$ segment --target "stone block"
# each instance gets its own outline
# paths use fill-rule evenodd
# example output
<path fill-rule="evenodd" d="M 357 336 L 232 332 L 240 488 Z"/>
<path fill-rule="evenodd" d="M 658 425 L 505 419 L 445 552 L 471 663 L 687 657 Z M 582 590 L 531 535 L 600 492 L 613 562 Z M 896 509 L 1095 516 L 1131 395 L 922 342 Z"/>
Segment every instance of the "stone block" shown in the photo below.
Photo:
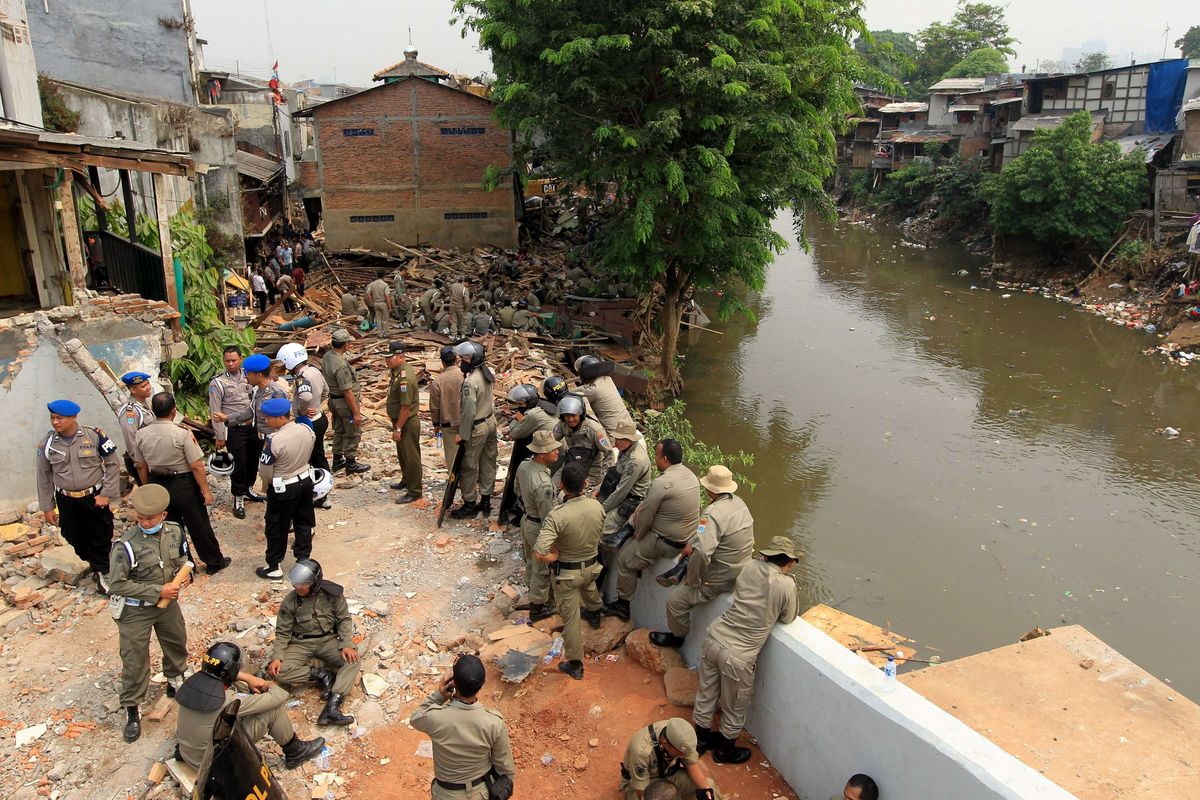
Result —
<path fill-rule="evenodd" d="M 695 670 L 679 667 L 669 667 L 663 677 L 665 691 L 668 702 L 676 706 L 684 706 L 689 707 L 694 705 L 698 686 L 698 674 Z"/>
<path fill-rule="evenodd" d="M 51 547 L 42 552 L 38 558 L 39 568 L 49 581 L 60 581 L 68 585 L 74 586 L 84 576 L 91 570 L 86 562 L 81 561 L 71 547 Z"/>
<path fill-rule="evenodd" d="M 593 629 L 590 624 L 581 620 L 581 627 L 585 652 L 599 654 L 606 653 L 620 646 L 634 629 L 633 622 L 625 621 L 613 616 L 603 616 L 600 629 Z"/>
<path fill-rule="evenodd" d="M 678 651 L 671 648 L 660 648 L 649 641 L 649 629 L 639 629 L 630 633 L 625 640 L 626 653 L 634 661 L 654 673 L 663 676 L 670 667 L 684 667 L 684 662 Z"/>

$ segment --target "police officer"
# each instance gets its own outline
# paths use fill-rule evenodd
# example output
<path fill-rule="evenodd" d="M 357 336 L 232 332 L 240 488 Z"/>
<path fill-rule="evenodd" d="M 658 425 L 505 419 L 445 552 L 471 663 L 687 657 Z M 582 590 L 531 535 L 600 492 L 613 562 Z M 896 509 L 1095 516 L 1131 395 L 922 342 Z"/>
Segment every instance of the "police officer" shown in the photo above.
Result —
<path fill-rule="evenodd" d="M 286 710 L 288 692 L 277 685 L 241 670 L 242 657 L 241 648 L 230 642 L 217 642 L 208 649 L 202 659 L 200 670 L 185 680 L 176 694 L 179 710 L 176 734 L 179 754 L 184 762 L 195 769 L 199 768 L 212 744 L 214 726 L 222 710 L 235 700 L 239 701 L 237 716 L 238 725 L 253 744 L 269 735 L 283 750 L 285 768 L 293 769 L 320 754 L 326 741 L 321 737 L 305 741 L 297 736 Z"/>
<path fill-rule="evenodd" d="M 313 492 L 314 482 L 309 460 L 314 435 L 312 429 L 291 419 L 291 403 L 285 397 L 265 401 L 261 409 L 272 432 L 266 439 L 259 465 L 259 475 L 263 490 L 267 497 L 265 514 L 266 566 L 257 568 L 255 573 L 262 579 L 279 579 L 283 577 L 280 566 L 285 554 L 289 530 L 294 531 L 293 554 L 297 560 L 308 558 L 311 553 L 315 515 L 313 507 Z"/>
<path fill-rule="evenodd" d="M 47 523 L 60 526 L 63 535 L 72 546 L 79 559 L 88 563 L 99 591 L 105 595 L 109 588 L 106 581 L 108 549 L 112 541 L 114 526 L 111 502 L 120 499 L 118 448 L 101 429 L 78 425 L 79 404 L 65 399 L 48 402 L 52 430 L 40 441 L 36 458 L 39 506 Z"/>
<path fill-rule="evenodd" d="M 612 446 L 603 427 L 595 420 L 586 416 L 583 400 L 575 395 L 567 395 L 558 402 L 558 421 L 553 431 L 556 438 L 562 441 L 564 465 L 575 462 L 582 464 L 587 472 L 590 485 L 598 487 L 612 462 Z"/>
<path fill-rule="evenodd" d="M 141 732 L 139 705 L 145 699 L 150 675 L 149 641 L 153 629 L 163 653 L 163 671 L 168 681 L 167 695 L 173 698 L 182 682 L 187 660 L 186 626 L 178 601 L 182 587 L 191 583 L 190 575 L 176 585 L 176 575 L 190 561 L 187 540 L 178 524 L 166 521 L 170 497 L 166 488 L 156 484 L 139 486 L 130 495 L 138 521 L 112 545 L 108 578 L 112 600 L 113 616 L 117 619 L 122 670 L 120 702 L 128 714 L 123 736 L 127 742 L 137 741 Z"/>
<path fill-rule="evenodd" d="M 653 723 L 636 731 L 630 740 L 622 762 L 620 790 L 624 800 L 640 800 L 653 780 L 666 780 L 677 788 L 681 797 L 694 797 L 698 800 L 719 800 L 720 794 L 700 760 L 696 732 L 686 720 L 677 717 Z"/>
<path fill-rule="evenodd" d="M 437 330 L 435 322 L 435 310 L 441 301 L 442 297 L 441 290 L 444 284 L 440 278 L 435 278 L 433 282 L 433 286 L 422 293 L 418 300 L 418 305 L 425 320 L 427 326 L 429 330 Z"/>
<path fill-rule="evenodd" d="M 366 306 L 355 294 L 353 291 L 347 288 L 341 296 L 341 312 L 342 316 L 355 317 L 366 317 L 368 313 Z"/>
<path fill-rule="evenodd" d="M 575 360 L 575 368 L 582 381 L 574 391 L 588 400 L 597 420 L 606 431 L 611 432 L 621 423 L 633 424 L 633 420 L 615 384 L 609 375 L 613 369 L 613 363 L 588 355 Z"/>
<path fill-rule="evenodd" d="M 283 380 L 271 377 L 272 363 L 270 358 L 262 354 L 252 354 L 243 363 L 243 369 L 248 384 L 251 388 L 251 395 L 256 437 L 251 448 L 256 474 L 265 439 L 272 431 L 262 410 L 263 403 L 276 398 L 288 398 L 290 394 L 289 388 Z M 246 491 L 246 499 L 255 502 L 265 501 L 266 496 L 254 490 L 254 480 Z M 245 513 L 235 508 L 234 515 L 244 519 Z"/>
<path fill-rule="evenodd" d="M 329 404 L 333 417 L 333 455 L 332 470 L 336 471 L 345 468 L 348 474 L 356 474 L 368 471 L 370 466 L 357 462 L 356 455 L 362 435 L 361 428 L 363 421 L 358 401 L 360 389 L 356 372 L 345 357 L 346 348 L 353 336 L 344 329 L 337 329 L 332 334 L 332 347 L 323 356 L 321 369 L 329 390 Z"/>
<path fill-rule="evenodd" d="M 657 444 L 655 450 L 656 465 L 660 472 L 632 517 L 634 540 L 623 545 L 617 560 L 617 585 L 618 599 L 609 605 L 610 612 L 627 621 L 630 616 L 630 601 L 636 589 L 638 572 L 653 565 L 658 558 L 678 556 L 698 529 L 700 517 L 700 487 L 697 478 L 683 463 L 683 448 L 677 440 L 664 439 Z"/>
<path fill-rule="evenodd" d="M 539 332 L 543 327 L 540 318 L 529 309 L 525 300 L 522 299 L 517 302 L 516 309 L 511 318 L 511 324 L 512 328 L 518 331 Z"/>
<path fill-rule="evenodd" d="M 514 301 L 500 307 L 498 314 L 498 321 L 501 328 L 510 328 L 514 327 L 513 322 L 517 307 L 517 303 Z"/>
<path fill-rule="evenodd" d="M 455 434 L 460 424 L 461 397 L 464 374 L 457 366 L 458 359 L 452 346 L 441 347 L 440 358 L 443 368 L 430 384 L 429 393 L 429 406 L 431 423 L 441 439 L 446 466 L 450 468 L 453 464 L 458 448 Z"/>
<path fill-rule="evenodd" d="M 134 456 L 143 483 L 154 483 L 164 486 L 170 493 L 169 519 L 184 526 L 191 537 L 196 554 L 205 564 L 206 573 L 213 574 L 229 566 L 231 559 L 222 554 L 220 545 L 213 531 L 206 506 L 214 502 L 207 478 L 202 452 L 193 434 L 175 424 L 176 403 L 172 394 L 161 392 L 152 397 L 151 408 L 157 419 L 138 433 Z"/>
<path fill-rule="evenodd" d="M 746 714 L 753 697 L 756 659 L 776 622 L 787 624 L 796 619 L 798 608 L 796 583 L 786 575 L 797 561 L 794 542 L 788 537 L 776 536 L 761 550 L 764 560 L 752 560 L 740 571 L 734 588 L 732 605 L 710 626 L 700 651 L 699 683 L 692 717 L 702 751 L 711 746 L 716 763 L 741 764 L 753 755 L 749 749 L 736 746 L 736 740 L 744 726 Z M 721 713 L 719 731 L 713 732 L 711 728 L 718 701 Z"/>
<path fill-rule="evenodd" d="M 372 322 L 377 328 L 380 335 L 386 336 L 388 332 L 388 325 L 391 312 L 392 302 L 388 286 L 382 278 L 377 278 L 367 285 L 365 291 L 365 297 L 370 309 Z"/>
<path fill-rule="evenodd" d="M 311 681 L 317 685 L 321 699 L 327 702 L 316 724 L 345 726 L 353 723 L 354 717 L 342 713 L 341 704 L 354 684 L 359 671 L 359 655 L 354 645 L 354 625 L 341 585 L 324 579 L 321 565 L 314 560 L 306 558 L 297 561 L 287 576 L 294 589 L 284 599 L 277 614 L 276 637 L 267 671 L 268 675 L 287 685 L 303 684 Z M 310 666 L 313 658 L 321 662 L 321 667 Z M 327 668 L 336 670 L 335 677 Z"/>
<path fill-rule="evenodd" d="M 554 590 L 557 611 L 563 621 L 564 659 L 557 668 L 577 680 L 583 680 L 583 642 L 580 627 L 581 616 L 595 628 L 600 628 L 603 603 L 596 581 L 601 571 L 597 549 L 604 518 L 603 508 L 597 500 L 583 494 L 586 475 L 582 465 L 577 463 L 564 466 L 561 475 L 564 498 L 563 504 L 552 510 L 544 521 L 534 546 L 534 558 L 549 565 L 554 578 Z"/>
<path fill-rule="evenodd" d="M 650 633 L 650 641 L 659 646 L 681 647 L 689 631 L 692 610 L 722 594 L 733 590 L 738 576 L 752 556 L 754 541 L 753 517 L 744 501 L 736 495 L 738 486 L 729 468 L 715 464 L 699 482 L 710 497 L 694 539 L 682 549 L 680 566 L 686 569 L 682 582 L 673 589 L 667 601 L 668 632 L 657 631 Z"/>
<path fill-rule="evenodd" d="M 470 321 L 470 292 L 468 288 L 469 279 L 459 275 L 449 288 L 450 329 L 452 338 L 466 337 L 469 333 Z"/>
<path fill-rule="evenodd" d="M 515 407 L 516 420 L 510 424 L 505 433 L 513 441 L 531 438 L 537 430 L 552 432 L 557 422 L 557 410 L 547 402 L 540 400 L 536 386 L 523 384 L 514 387 L 509 392 L 508 399 Z"/>
<path fill-rule="evenodd" d="M 511 796 L 515 767 L 506 724 L 500 713 L 478 702 L 478 694 L 484 685 L 486 674 L 483 663 L 474 655 L 463 654 L 455 662 L 451 672 L 425 701 L 408 718 L 413 728 L 430 736 L 433 742 L 435 777 L 430 789 L 432 800 L 504 800 Z"/>
<path fill-rule="evenodd" d="M 557 494 L 551 476 L 550 466 L 558 460 L 560 444 L 547 429 L 534 432 L 528 448 L 532 455 L 518 466 L 515 479 L 515 489 L 524 510 L 521 522 L 521 529 L 528 595 L 530 622 L 547 618 L 553 614 L 548 605 L 550 594 L 550 572 L 548 564 L 534 558 L 534 548 L 543 523 L 557 503 Z"/>
<path fill-rule="evenodd" d="M 277 357 L 293 377 L 293 408 L 298 422 L 308 425 L 314 431 L 314 443 L 309 464 L 315 468 L 329 470 L 330 466 L 324 450 L 324 440 L 329 423 L 329 417 L 323 410 L 329 395 L 329 388 L 321 370 L 309 362 L 307 350 L 300 343 L 287 343 L 278 350 Z"/>
<path fill-rule="evenodd" d="M 565 397 L 569 395 L 580 398 L 583 403 L 585 416 L 595 419 L 595 415 L 588 400 L 580 395 L 571 393 L 564 378 L 557 375 L 550 375 L 544 379 L 542 386 L 543 397 L 553 406 L 553 415 L 558 418 L 558 403 Z"/>
<path fill-rule="evenodd" d="M 244 505 L 246 492 L 253 482 L 255 466 L 256 434 L 249 386 L 242 368 L 242 356 L 238 347 L 232 345 L 225 348 L 223 356 L 225 371 L 214 376 L 210 382 L 208 394 L 210 414 L 218 450 L 228 450 L 234 461 L 234 469 L 229 481 L 235 516 L 245 518 Z"/>
<path fill-rule="evenodd" d="M 140 486 L 140 479 L 137 472 L 136 465 L 131 455 L 138 431 L 152 422 L 154 418 L 148 404 L 153 388 L 148 374 L 141 372 L 128 372 L 121 376 L 121 381 L 129 389 L 130 399 L 117 411 L 125 445 L 124 463 L 131 481 Z"/>
<path fill-rule="evenodd" d="M 617 464 L 609 469 L 595 494 L 596 498 L 602 502 L 606 514 L 600 549 L 600 556 L 603 569 L 598 582 L 602 592 L 606 592 L 607 576 L 615 563 L 622 543 L 617 535 L 647 493 L 651 482 L 651 463 L 645 449 L 644 441 L 634 424 L 621 422 L 611 438 L 618 453 Z"/>
<path fill-rule="evenodd" d="M 390 485 L 391 490 L 408 490 L 394 501 L 398 504 L 406 504 L 422 498 L 423 480 L 420 444 L 419 390 L 416 373 L 411 364 L 404 357 L 405 346 L 403 342 L 395 341 L 390 343 L 386 364 L 390 370 L 386 409 L 392 425 L 392 439 L 395 443 L 397 456 L 401 469 L 401 480 Z"/>
<path fill-rule="evenodd" d="M 455 438 L 457 444 L 467 448 L 462 461 L 460 486 L 464 504 L 450 514 L 454 519 L 470 519 L 480 512 L 485 519 L 491 514 L 491 500 L 497 468 L 497 430 L 493 393 L 494 375 L 484 362 L 485 352 L 483 346 L 475 342 L 466 341 L 456 346 L 453 351 L 460 357 L 460 368 L 465 376 L 461 393 L 459 430 Z"/>

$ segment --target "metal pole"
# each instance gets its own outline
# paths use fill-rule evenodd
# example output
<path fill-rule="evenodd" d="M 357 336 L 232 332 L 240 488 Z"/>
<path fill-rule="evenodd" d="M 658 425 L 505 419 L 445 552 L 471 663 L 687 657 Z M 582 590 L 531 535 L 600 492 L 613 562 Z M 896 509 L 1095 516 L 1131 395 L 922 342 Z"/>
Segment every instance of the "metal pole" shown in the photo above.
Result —
<path fill-rule="evenodd" d="M 128 229 L 128 240 L 132 243 L 136 243 L 136 214 L 134 206 L 134 198 L 129 171 L 125 169 L 120 169 L 119 174 L 125 205 L 125 210 Z"/>

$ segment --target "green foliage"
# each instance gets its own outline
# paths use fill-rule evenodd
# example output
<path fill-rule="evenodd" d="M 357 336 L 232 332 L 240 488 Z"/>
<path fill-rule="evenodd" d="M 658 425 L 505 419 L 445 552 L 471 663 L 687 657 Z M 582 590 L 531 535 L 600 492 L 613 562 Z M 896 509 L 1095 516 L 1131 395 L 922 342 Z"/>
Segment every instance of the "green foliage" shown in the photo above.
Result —
<path fill-rule="evenodd" d="M 932 193 L 937 199 L 937 216 L 939 223 L 954 229 L 974 228 L 987 219 L 988 207 L 981 193 L 983 178 L 987 173 L 985 160 L 981 158 L 965 158 L 958 154 L 939 165 L 933 177 Z"/>
<path fill-rule="evenodd" d="M 77 131 L 81 120 L 81 114 L 68 108 L 59 87 L 47 73 L 38 73 L 37 83 L 42 109 L 43 127 L 50 131 L 73 133 Z"/>
<path fill-rule="evenodd" d="M 1078 112 L 1065 120 L 1057 129 L 1036 131 L 1031 148 L 997 174 L 988 176 L 984 181 L 983 196 L 991 207 L 991 222 L 999 232 L 1027 237 L 1044 244 L 1055 246 L 1078 244 L 1094 246 L 1109 242 L 1115 237 L 1130 213 L 1145 201 L 1147 190 L 1147 177 L 1143 154 L 1138 150 L 1124 156 L 1116 142 L 1092 143 L 1091 122 L 1088 112 Z"/>
<path fill-rule="evenodd" d="M 1174 46 L 1181 50 L 1182 56 L 1188 58 L 1200 58 L 1200 25 L 1193 25 L 1186 32 L 1183 37 L 1175 41 Z"/>
<path fill-rule="evenodd" d="M 902 216 L 906 216 L 916 211 L 932 194 L 934 183 L 934 173 L 931 165 L 923 162 L 917 162 L 887 174 L 876 194 L 876 204 L 889 206 L 894 212 Z"/>
<path fill-rule="evenodd" d="M 768 263 L 787 243 L 771 229 L 776 213 L 791 208 L 798 223 L 807 208 L 832 211 L 822 183 L 835 170 L 834 132 L 859 107 L 852 86 L 868 69 L 852 52 L 848 41 L 864 31 L 858 0 L 788 0 L 784 2 L 661 0 L 599 4 L 585 0 L 456 0 L 456 9 L 490 52 L 497 76 L 494 95 L 500 119 L 516 131 L 521 161 L 536 148 L 546 171 L 580 187 L 613 186 L 617 200 L 594 253 L 602 266 L 644 286 L 662 283 L 665 303 L 662 380 L 670 382 L 682 300 L 692 288 L 762 288 Z"/>
<path fill-rule="evenodd" d="M 868 66 L 890 77 L 903 86 L 901 94 L 907 97 L 907 88 L 902 85 L 910 80 L 916 67 L 916 58 L 919 50 L 915 35 L 910 33 L 888 30 L 870 31 L 854 41 L 854 47 Z"/>
<path fill-rule="evenodd" d="M 686 403 L 676 400 L 660 413 L 648 413 L 645 418 L 644 434 L 647 447 L 652 456 L 655 444 L 662 439 L 676 439 L 682 444 L 685 462 L 698 474 L 703 475 L 713 465 L 724 465 L 733 472 L 737 481 L 752 492 L 756 485 L 738 470 L 754 466 L 754 455 L 740 450 L 735 453 L 726 453 L 719 448 L 701 441 L 696 437 L 691 422 L 686 416 Z"/>
<path fill-rule="evenodd" d="M 1150 244 L 1142 239 L 1129 239 L 1121 243 L 1115 252 L 1115 258 L 1117 262 L 1127 267 L 1139 267 L 1150 253 Z"/>
<path fill-rule="evenodd" d="M 987 47 L 974 50 L 945 73 L 944 78 L 958 78 L 983 77 L 992 73 L 1008 73 L 1009 65 L 1006 55 L 998 49 Z"/>
<path fill-rule="evenodd" d="M 871 170 L 861 169 L 859 170 L 852 170 L 848 179 L 848 187 L 850 195 L 856 202 L 861 201 L 870 194 L 871 182 Z"/>
<path fill-rule="evenodd" d="M 959 0 L 957 11 L 948 23 L 935 22 L 919 32 L 916 37 L 921 48 L 912 81 L 918 92 L 934 84 L 973 51 L 990 47 L 1005 55 L 1016 55 L 1012 45 L 1017 41 L 1010 35 L 1003 6 L 984 3 L 971 3 Z"/>
<path fill-rule="evenodd" d="M 1074 65 L 1074 72 L 1089 72 L 1103 70 L 1111 68 L 1114 64 L 1106 52 L 1096 51 L 1084 53 Z"/>

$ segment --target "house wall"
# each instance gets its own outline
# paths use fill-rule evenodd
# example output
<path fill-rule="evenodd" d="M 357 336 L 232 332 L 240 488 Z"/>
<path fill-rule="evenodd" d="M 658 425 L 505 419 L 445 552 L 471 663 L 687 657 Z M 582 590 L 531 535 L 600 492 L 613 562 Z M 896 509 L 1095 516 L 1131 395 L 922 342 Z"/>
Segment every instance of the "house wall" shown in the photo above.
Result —
<path fill-rule="evenodd" d="M 198 147 L 194 154 L 198 161 L 208 165 L 208 173 L 196 177 L 197 204 L 205 204 L 214 209 L 213 216 L 216 222 L 227 235 L 241 239 L 244 235 L 240 205 L 240 183 L 236 165 L 235 121 L 232 112 L 226 109 L 203 106 L 197 108 L 190 130 Z M 244 254 L 241 261 L 233 266 L 244 266 Z"/>
<path fill-rule="evenodd" d="M 868 773 L 881 785 L 883 800 L 910 798 L 969 798 L 973 800 L 1071 800 L 1073 796 L 903 684 L 885 694 L 881 671 L 803 620 L 776 626 L 757 661 L 754 697 L 747 726 L 772 764 L 802 798 L 826 798 L 839 792 L 848 776 L 860 772 Z M 674 564 L 666 558 L 644 572 L 631 606 L 637 626 L 665 630 L 665 600 L 669 590 L 658 587 L 653 577 Z M 693 612 L 692 632 L 681 653 L 687 663 L 695 665 L 703 632 L 729 603 L 727 594 Z"/>
<path fill-rule="evenodd" d="M 1107 122 L 1115 124 L 1130 123 L 1129 133 L 1141 133 L 1144 129 L 1147 90 L 1149 75 L 1149 65 L 1140 65 L 1120 71 L 1075 76 L 1069 79 L 1064 97 L 1043 99 L 1043 111 L 1070 110 L 1109 111 Z M 1104 97 L 1104 84 L 1113 84 L 1112 97 Z"/>
<path fill-rule="evenodd" d="M 59 79 L 119 92 L 127 92 L 185 103 L 194 102 L 188 28 L 182 26 L 185 15 L 190 16 L 190 3 L 166 2 L 159 0 L 60 0 L 48 3 L 28 0 L 27 11 L 39 70 Z M 167 27 L 159 18 L 180 22 L 180 27 Z"/>
<path fill-rule="evenodd" d="M 487 166 L 507 167 L 512 161 L 510 133 L 494 119 L 492 102 L 423 80 L 405 80 L 316 109 L 315 124 L 326 241 L 331 248 L 367 247 L 388 250 L 387 238 L 403 244 L 429 243 L 439 247 L 468 248 L 488 244 L 515 249 L 517 242 L 514 197 L 507 185 L 490 192 L 481 187 Z"/>
<path fill-rule="evenodd" d="M 928 126 L 937 128 L 948 127 L 955 122 L 955 115 L 950 113 L 948 109 L 951 99 L 955 95 L 934 93 L 929 96 Z"/>
<path fill-rule="evenodd" d="M 1178 152 L 1182 158 L 1186 156 L 1194 156 L 1200 160 L 1200 110 L 1193 110 L 1185 115 L 1184 125 Z"/>
<path fill-rule="evenodd" d="M 0 114 L 16 121 L 38 127 L 42 127 L 42 114 L 37 82 L 37 70 L 31 36 L 27 21 L 24 0 L 0 0 L 0 23 L 4 28 L 4 33 L 0 37 L 0 59 L 3 63 L 5 78 L 0 81 Z"/>

